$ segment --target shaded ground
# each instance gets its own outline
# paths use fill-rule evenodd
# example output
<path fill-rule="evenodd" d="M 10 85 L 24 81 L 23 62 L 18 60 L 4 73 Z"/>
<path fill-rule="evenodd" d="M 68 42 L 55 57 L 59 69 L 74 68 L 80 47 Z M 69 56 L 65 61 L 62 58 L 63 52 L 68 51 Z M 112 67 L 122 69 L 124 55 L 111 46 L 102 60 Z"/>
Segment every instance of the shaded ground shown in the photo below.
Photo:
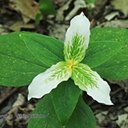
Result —
<path fill-rule="evenodd" d="M 14 6 L 10 6 L 9 3 L 10 3 L 16 6 L 13 2 L 13 0 L 0 0 L 0 34 L 8 33 L 14 31 L 21 31 L 19 30 L 31 31 L 49 35 L 53 36 L 59 39 L 64 40 L 64 34 L 66 30 L 69 25 L 69 20 L 75 15 L 82 11 L 88 16 L 92 24 L 92 27 L 96 26 L 103 27 L 113 27 L 128 28 L 128 12 L 126 7 L 119 7 L 112 2 L 107 0 L 101 1 L 103 0 L 98 0 L 96 6 L 92 5 L 86 5 L 83 0 L 63 0 L 63 2 L 60 0 L 54 0 L 55 5 L 57 10 L 56 16 L 49 16 L 47 19 L 43 18 L 40 22 L 40 24 L 36 25 L 32 17 L 24 17 L 23 11 L 17 11 Z M 112 94 L 112 101 L 116 104 L 112 107 L 99 104 L 94 101 L 88 96 L 85 94 L 84 96 L 85 100 L 92 108 L 95 114 L 97 120 L 97 124 L 98 124 L 97 128 L 128 128 L 128 81 L 108 81 L 111 86 L 112 90 L 111 96 Z M 26 116 L 22 117 L 24 113 L 29 114 L 34 108 L 38 100 L 33 100 L 29 103 L 26 98 L 27 96 L 27 87 L 15 89 L 15 88 L 0 87 L 0 128 L 26 128 L 27 121 L 28 117 Z M 114 0 L 117 4 L 119 0 Z"/>

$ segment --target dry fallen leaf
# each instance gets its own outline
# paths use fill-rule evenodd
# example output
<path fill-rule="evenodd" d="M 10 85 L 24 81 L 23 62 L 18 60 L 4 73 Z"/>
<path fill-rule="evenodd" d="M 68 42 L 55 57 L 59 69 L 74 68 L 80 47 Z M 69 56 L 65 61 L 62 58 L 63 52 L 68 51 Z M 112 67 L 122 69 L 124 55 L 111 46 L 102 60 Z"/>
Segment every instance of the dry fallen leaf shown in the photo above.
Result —
<path fill-rule="evenodd" d="M 105 27 L 110 27 L 123 28 L 128 28 L 128 20 L 111 20 L 113 21 L 108 21 L 101 24 L 100 25 L 100 26 Z"/>
<path fill-rule="evenodd" d="M 72 19 L 70 18 L 72 18 L 77 14 L 78 10 L 82 8 L 86 8 L 87 6 L 84 0 L 76 0 L 74 3 L 74 7 L 70 13 L 65 17 L 65 21 L 66 19 L 67 21 Z"/>
<path fill-rule="evenodd" d="M 12 126 L 13 122 L 13 118 L 14 114 L 16 115 L 18 111 L 18 108 L 22 105 L 24 104 L 25 100 L 24 96 L 21 94 L 19 94 L 17 99 L 12 106 L 12 109 L 7 113 L 6 118 L 7 119 L 5 119 L 7 124 L 11 126 Z"/>
<path fill-rule="evenodd" d="M 21 21 L 18 21 L 16 22 L 9 27 L 9 29 L 13 31 L 17 31 L 17 32 L 21 30 L 22 28 L 29 29 L 33 29 L 34 28 L 34 24 L 25 24 L 25 23 Z"/>
<path fill-rule="evenodd" d="M 76 15 L 80 8 L 81 9 L 86 8 L 87 7 L 85 1 L 83 0 L 75 0 L 73 4 L 74 5 L 73 9 L 70 9 L 70 7 L 72 4 L 72 0 L 68 0 L 62 7 L 58 9 L 56 16 L 56 21 L 63 21 L 65 18 L 66 21 L 71 20 L 72 17 Z M 65 10 L 66 11 L 68 11 L 67 15 L 64 15 Z"/>
<path fill-rule="evenodd" d="M 115 9 L 119 9 L 120 10 L 126 15 L 128 15 L 128 0 L 112 0 L 112 5 L 113 5 Z"/>
<path fill-rule="evenodd" d="M 0 25 L 0 35 L 8 34 L 7 33 L 6 27 L 1 24 Z"/>
<path fill-rule="evenodd" d="M 49 32 L 50 37 L 51 36 L 55 35 L 53 36 L 57 38 L 57 39 L 64 40 L 64 32 L 65 34 L 67 27 L 68 29 L 68 25 L 60 24 L 55 23 L 57 24 L 52 23 L 54 24 L 48 26 Z"/>
<path fill-rule="evenodd" d="M 105 19 L 108 21 L 112 20 L 114 18 L 119 15 L 119 12 L 115 11 L 117 12 L 112 12 L 109 14 L 105 16 Z"/>
<path fill-rule="evenodd" d="M 22 15 L 23 21 L 26 23 L 30 21 L 30 19 L 35 19 L 35 17 L 39 9 L 38 3 L 33 0 L 10 0 L 10 4 L 9 4 L 12 9 L 21 13 Z"/>
<path fill-rule="evenodd" d="M 128 128 L 128 114 L 123 114 L 118 116 L 118 120 L 116 122 L 120 127 L 121 128 Z"/>
<path fill-rule="evenodd" d="M 97 119 L 99 124 L 101 124 L 105 119 L 108 113 L 108 111 L 102 111 L 104 112 L 100 112 L 96 114 L 96 119 Z"/>

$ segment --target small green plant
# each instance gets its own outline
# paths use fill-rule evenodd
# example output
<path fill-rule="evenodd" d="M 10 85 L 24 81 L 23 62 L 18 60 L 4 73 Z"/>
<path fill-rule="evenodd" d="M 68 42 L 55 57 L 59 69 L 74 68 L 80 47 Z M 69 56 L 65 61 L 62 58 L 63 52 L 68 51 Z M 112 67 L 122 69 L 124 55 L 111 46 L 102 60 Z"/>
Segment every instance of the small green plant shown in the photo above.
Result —
<path fill-rule="evenodd" d="M 55 7 L 53 3 L 53 0 L 39 0 L 39 9 L 37 14 L 36 15 L 35 19 L 37 24 L 39 24 L 39 23 L 41 19 L 42 15 L 46 18 L 48 15 L 55 15 L 56 13 Z"/>
<path fill-rule="evenodd" d="M 84 101 L 82 97 L 82 91 L 86 91 L 93 99 L 101 103 L 108 105 L 113 105 L 113 104 L 110 98 L 110 88 L 107 82 L 103 80 L 100 76 L 106 79 L 117 80 L 123 80 L 128 78 L 128 41 L 127 37 L 128 33 L 128 30 L 124 29 L 112 28 L 93 28 L 90 33 L 90 22 L 82 12 L 80 15 L 74 17 L 71 21 L 70 26 L 67 31 L 65 37 L 64 43 L 60 41 L 50 37 L 39 34 L 26 32 L 13 33 L 5 35 L 0 36 L 0 84 L 5 86 L 14 87 L 18 87 L 25 86 L 29 85 L 28 90 L 28 101 L 32 98 L 40 98 L 44 96 L 39 102 L 36 107 L 32 114 L 37 116 L 29 119 L 28 128 L 92 128 L 96 128 L 96 122 L 93 113 L 88 105 Z"/>
<path fill-rule="evenodd" d="M 85 91 L 96 100 L 101 103 L 106 103 L 104 104 L 112 105 L 109 94 L 110 93 L 110 89 L 108 84 L 99 76 L 97 72 L 92 71 L 88 65 L 81 63 L 80 63 L 85 57 L 86 49 L 88 48 L 90 33 L 90 24 L 89 20 L 85 17 L 83 13 L 79 14 L 81 15 L 75 17 L 71 20 L 71 24 L 67 31 L 65 38 L 64 47 L 64 55 L 65 61 L 61 61 L 49 68 L 44 72 L 35 77 L 29 87 L 29 92 L 28 99 L 31 99 L 32 97 L 36 98 L 40 98 L 51 91 L 53 89 L 57 87 L 57 85 L 63 81 L 67 81 L 70 78 L 74 80 L 75 85 L 77 85 L 81 90 Z M 82 26 L 86 26 L 85 28 Z M 22 35 L 23 34 L 19 35 L 22 36 Z"/>
<path fill-rule="evenodd" d="M 56 10 L 55 11 L 55 7 L 53 3 L 53 0 L 39 0 L 39 6 L 40 10 L 42 13 L 42 14 L 46 16 L 50 14 L 55 14 Z"/>

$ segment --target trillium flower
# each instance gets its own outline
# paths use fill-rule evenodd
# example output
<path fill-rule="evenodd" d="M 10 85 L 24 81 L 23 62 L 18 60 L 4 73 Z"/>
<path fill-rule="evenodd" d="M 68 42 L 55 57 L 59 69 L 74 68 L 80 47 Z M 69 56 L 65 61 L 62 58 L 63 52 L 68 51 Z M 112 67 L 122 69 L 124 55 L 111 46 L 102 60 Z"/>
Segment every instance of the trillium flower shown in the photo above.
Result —
<path fill-rule="evenodd" d="M 86 51 L 87 47 L 88 49 L 90 34 L 90 23 L 86 16 L 82 13 L 81 14 L 76 16 L 71 20 L 70 25 L 66 33 L 64 45 L 64 53 L 65 61 L 58 62 L 57 64 L 53 65 L 48 69 L 44 72 L 36 76 L 31 83 L 28 88 L 29 93 L 28 95 L 28 99 L 35 98 L 40 98 L 46 94 L 47 94 L 53 89 L 57 87 L 62 81 L 66 81 L 70 78 L 74 81 L 75 85 L 79 87 L 82 90 L 87 92 L 87 94 L 100 103 L 103 103 L 108 105 L 112 105 L 113 103 L 111 102 L 110 95 L 110 90 L 111 90 L 107 82 L 103 80 L 97 72 L 91 70 L 91 69 L 88 65 L 81 63 L 80 62 L 84 59 Z"/>

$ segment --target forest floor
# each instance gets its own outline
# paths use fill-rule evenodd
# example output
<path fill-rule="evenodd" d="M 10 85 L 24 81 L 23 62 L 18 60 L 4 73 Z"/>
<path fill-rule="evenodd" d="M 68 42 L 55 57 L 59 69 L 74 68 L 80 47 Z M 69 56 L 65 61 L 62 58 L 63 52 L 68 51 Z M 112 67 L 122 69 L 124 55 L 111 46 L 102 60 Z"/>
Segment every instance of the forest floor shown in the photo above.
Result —
<path fill-rule="evenodd" d="M 64 41 L 65 30 L 68 28 L 70 19 L 74 16 L 82 11 L 84 12 L 86 16 L 90 19 L 91 23 L 91 27 L 109 27 L 128 28 L 128 0 L 121 0 L 125 2 L 124 3 L 119 0 L 97 0 L 96 4 L 85 4 L 84 0 L 53 0 L 56 8 L 56 15 L 50 15 L 46 18 L 42 17 L 42 18 L 39 24 L 35 24 L 34 16 L 32 10 L 36 11 L 38 5 L 35 1 L 34 6 L 29 7 L 21 6 L 15 2 L 15 0 L 0 0 L 0 34 L 4 34 L 12 32 L 23 31 L 28 31 L 40 33 L 52 36 Z M 96 102 L 85 93 L 84 97 L 87 102 L 91 107 L 94 112 L 97 122 L 97 128 L 128 128 L 128 80 L 122 81 L 108 81 L 112 90 L 111 92 L 112 100 L 114 104 L 113 106 L 107 106 L 100 104 Z M 24 116 L 24 119 L 19 115 L 28 114 L 33 110 L 35 106 L 38 101 L 34 99 L 29 102 L 27 100 L 27 87 L 17 88 L 12 88 L 1 86 L 0 89 L 0 128 L 26 128 L 28 116 Z M 22 2 L 26 2 L 26 0 L 22 0 Z M 31 2 L 34 0 L 28 0 Z"/>

